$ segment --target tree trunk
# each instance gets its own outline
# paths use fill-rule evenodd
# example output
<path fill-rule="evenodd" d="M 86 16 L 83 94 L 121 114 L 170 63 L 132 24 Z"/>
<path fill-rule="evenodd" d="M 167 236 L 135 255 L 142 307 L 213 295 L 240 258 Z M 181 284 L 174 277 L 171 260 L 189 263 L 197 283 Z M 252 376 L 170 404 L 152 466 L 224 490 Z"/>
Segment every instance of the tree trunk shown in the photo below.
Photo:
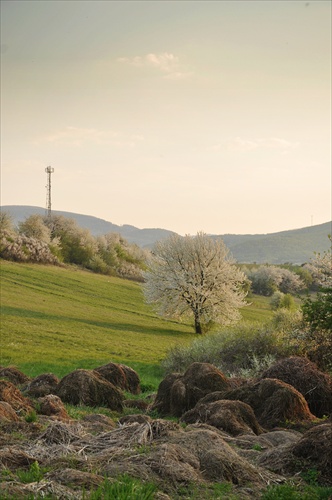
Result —
<path fill-rule="evenodd" d="M 202 334 L 202 328 L 201 323 L 198 317 L 195 317 L 195 333 L 200 334 Z"/>

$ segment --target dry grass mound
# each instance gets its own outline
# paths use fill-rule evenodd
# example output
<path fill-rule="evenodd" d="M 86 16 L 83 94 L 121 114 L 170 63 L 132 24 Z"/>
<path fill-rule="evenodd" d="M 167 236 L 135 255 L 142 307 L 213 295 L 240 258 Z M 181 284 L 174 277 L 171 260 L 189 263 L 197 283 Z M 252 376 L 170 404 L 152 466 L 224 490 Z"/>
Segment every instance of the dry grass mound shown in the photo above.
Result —
<path fill-rule="evenodd" d="M 5 468 L 10 470 L 23 469 L 29 468 L 36 460 L 34 457 L 28 454 L 15 446 L 8 446 L 0 449 L 0 467 Z"/>
<path fill-rule="evenodd" d="M 115 428 L 116 426 L 115 422 L 107 416 L 102 414 L 88 414 L 90 415 L 85 415 L 81 421 L 81 423 L 88 432 L 95 434 L 109 431 Z"/>
<path fill-rule="evenodd" d="M 262 453 L 258 461 L 259 465 L 278 474 L 282 474 L 289 477 L 310 475 L 315 472 L 315 479 L 319 484 L 327 486 L 332 486 L 332 449 L 331 445 L 332 439 L 332 423 L 327 423 L 313 427 L 307 431 L 294 442 L 287 443 L 283 446 L 274 447 Z"/>
<path fill-rule="evenodd" d="M 155 402 L 152 406 L 152 409 L 156 409 L 163 415 L 170 415 L 178 417 L 195 406 L 199 400 L 209 393 L 219 391 L 224 391 L 230 389 L 229 381 L 220 370 L 218 370 L 215 366 L 208 363 L 197 363 L 192 363 L 182 377 L 180 374 L 170 374 L 162 381 L 159 387 Z"/>
<path fill-rule="evenodd" d="M 71 420 L 62 401 L 58 396 L 51 394 L 48 395 L 39 399 L 39 408 L 38 413 L 44 415 L 56 417 L 57 419 L 64 420 Z"/>
<path fill-rule="evenodd" d="M 262 433 L 263 431 L 256 419 L 254 412 L 250 406 L 240 401 L 219 400 L 214 402 L 206 403 L 199 402 L 194 409 L 190 410 L 183 415 L 180 420 L 185 423 L 189 424 L 198 423 L 205 423 L 228 433 L 232 436 L 235 436 L 251 434 L 257 435 Z"/>
<path fill-rule="evenodd" d="M 129 415 L 126 415 L 121 417 L 118 421 L 118 422 L 120 426 L 125 425 L 127 425 L 133 423 L 140 423 L 140 424 L 144 423 L 148 423 L 152 422 L 152 421 L 151 417 L 147 415 L 137 414 L 133 414 Z"/>
<path fill-rule="evenodd" d="M 10 421 L 15 422 L 19 421 L 19 419 L 16 413 L 10 404 L 4 401 L 0 401 L 0 422 L 8 422 Z"/>
<path fill-rule="evenodd" d="M 136 371 L 126 365 L 120 364 L 120 368 L 124 371 L 126 377 L 126 381 L 127 385 L 125 389 L 129 392 L 136 395 L 141 393 L 140 380 L 139 376 Z"/>
<path fill-rule="evenodd" d="M 309 462 L 311 467 L 317 469 L 324 478 L 325 482 L 332 485 L 332 423 L 326 423 L 312 428 L 306 432 L 303 436 L 294 446 L 292 450 L 293 455 L 299 458 L 302 458 Z"/>
<path fill-rule="evenodd" d="M 247 461 L 239 456 L 225 441 L 218 431 L 196 427 L 188 426 L 184 433 L 177 433 L 170 438 L 169 443 L 179 445 L 183 451 L 192 455 L 198 460 L 200 473 L 204 479 L 211 481 L 229 481 L 236 485 L 244 485 L 249 483 L 262 485 L 267 475 L 262 471 L 254 467 Z"/>
<path fill-rule="evenodd" d="M 95 467 L 99 467 L 100 474 L 115 477 L 120 474 L 127 473 L 132 476 L 159 484 L 162 489 L 171 495 L 184 485 L 201 484 L 218 481 L 218 482 L 229 481 L 242 488 L 249 483 L 255 487 L 262 488 L 268 481 L 277 482 L 281 478 L 269 472 L 254 467 L 247 461 L 239 456 L 224 440 L 221 433 L 217 429 L 189 426 L 184 430 L 176 423 L 160 420 L 140 424 L 136 423 L 130 423 L 113 432 L 80 443 L 86 453 L 93 453 Z"/>
<path fill-rule="evenodd" d="M 52 481 L 48 481 L 43 479 L 44 480 L 27 484 L 23 484 L 15 482 L 0 484 L 0 495 L 6 495 L 4 498 L 14 499 L 49 498 L 60 500 L 82 500 L 82 495 L 80 492 L 76 492 L 69 488 Z"/>
<path fill-rule="evenodd" d="M 69 486 L 75 489 L 82 489 L 89 490 L 93 488 L 97 488 L 105 480 L 102 476 L 89 472 L 81 471 L 74 469 L 67 468 L 60 470 L 49 473 L 44 477 L 48 480 L 54 481 L 60 484 Z"/>
<path fill-rule="evenodd" d="M 132 369 L 126 365 L 113 363 L 109 363 L 95 369 L 94 371 L 98 373 L 108 381 L 120 389 L 125 390 L 134 394 L 140 394 L 140 380 L 138 374 Z"/>
<path fill-rule="evenodd" d="M 29 382 L 30 378 L 20 371 L 15 367 L 11 366 L 12 367 L 0 367 L 0 378 L 5 378 L 9 381 L 15 385 L 21 385 Z"/>
<path fill-rule="evenodd" d="M 38 441 L 42 441 L 43 443 L 48 445 L 57 444 L 68 444 L 76 441 L 85 434 L 84 428 L 79 423 L 73 422 L 72 424 L 64 423 L 59 421 L 55 421 L 50 424 L 46 429 L 39 437 Z"/>
<path fill-rule="evenodd" d="M 116 411 L 123 411 L 123 396 L 119 389 L 102 377 L 101 375 L 94 371 L 79 369 L 70 373 L 61 380 L 56 389 L 56 394 L 65 402 L 75 405 L 79 405 L 81 404 L 93 407 L 100 406 L 105 406 L 110 409 Z"/>
<path fill-rule="evenodd" d="M 47 374 L 42 374 L 34 378 L 27 386 L 24 390 L 24 394 L 29 396 L 38 398 L 39 397 L 43 397 L 50 394 L 55 394 L 56 389 L 59 382 L 59 380 L 54 374 L 50 373 L 45 373 Z"/>
<path fill-rule="evenodd" d="M 262 373 L 262 378 L 276 378 L 291 385 L 303 395 L 308 403 L 310 411 L 319 418 L 332 413 L 332 377 L 318 369 L 315 363 L 311 362 L 306 358 L 298 357 L 294 356 L 280 360 L 275 363 L 269 368 Z"/>
<path fill-rule="evenodd" d="M 182 378 L 182 375 L 178 373 L 171 373 L 164 378 L 159 385 L 156 397 L 154 403 L 150 407 L 151 411 L 155 410 L 162 416 L 166 416 L 171 414 L 171 393 L 174 382 Z"/>
<path fill-rule="evenodd" d="M 223 395 L 224 399 L 239 400 L 244 402 L 251 406 L 260 425 L 268 429 L 288 423 L 303 423 L 312 421 L 315 418 L 310 411 L 307 403 L 303 395 L 290 385 L 276 379 L 270 379 L 266 378 L 256 382 L 249 383 L 238 388 L 224 393 Z"/>
<path fill-rule="evenodd" d="M 19 415 L 24 415 L 28 413 L 33 409 L 28 399 L 27 399 L 21 394 L 20 390 L 16 388 L 14 384 L 8 381 L 4 380 L 0 380 L 0 401 L 3 401 L 9 404 L 15 411 Z"/>

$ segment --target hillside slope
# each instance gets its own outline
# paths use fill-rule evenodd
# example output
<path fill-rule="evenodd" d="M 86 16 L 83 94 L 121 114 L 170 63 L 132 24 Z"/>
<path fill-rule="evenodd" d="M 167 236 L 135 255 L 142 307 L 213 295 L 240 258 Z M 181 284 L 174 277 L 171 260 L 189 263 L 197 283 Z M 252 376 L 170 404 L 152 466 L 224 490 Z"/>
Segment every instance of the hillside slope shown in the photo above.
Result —
<path fill-rule="evenodd" d="M 292 263 L 301 264 L 308 261 L 314 256 L 314 252 L 323 252 L 329 248 L 328 234 L 332 234 L 332 222 L 327 222 L 323 224 L 298 229 L 266 234 L 255 234 L 237 235 L 233 234 L 213 235 L 214 238 L 222 237 L 226 245 L 230 250 L 236 260 L 241 263 L 268 263 L 273 264 Z M 140 229 L 131 225 L 124 225 L 120 226 L 96 217 L 62 211 L 52 211 L 56 215 L 61 215 L 75 219 L 79 226 L 88 229 L 95 236 L 113 232 L 121 234 L 128 242 L 137 244 L 142 247 L 151 248 L 156 241 L 163 239 L 174 233 L 166 229 L 154 228 L 148 228 Z M 45 215 L 45 209 L 40 207 L 7 205 L 0 208 L 9 213 L 13 218 L 15 224 L 34 214 Z"/>

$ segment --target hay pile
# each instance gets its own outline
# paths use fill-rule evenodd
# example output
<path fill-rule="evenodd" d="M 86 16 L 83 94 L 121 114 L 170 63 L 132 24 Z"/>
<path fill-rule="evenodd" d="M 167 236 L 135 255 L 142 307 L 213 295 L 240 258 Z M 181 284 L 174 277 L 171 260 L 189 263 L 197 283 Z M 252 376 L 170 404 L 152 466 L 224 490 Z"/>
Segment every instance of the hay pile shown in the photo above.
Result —
<path fill-rule="evenodd" d="M 115 386 L 123 390 L 125 390 L 134 394 L 140 394 L 140 380 L 138 374 L 131 368 L 125 365 L 121 364 L 111 363 L 107 364 L 94 369 L 94 371 L 98 373 L 107 380 Z"/>
<path fill-rule="evenodd" d="M 6 495 L 6 498 L 18 499 L 29 498 L 50 498 L 60 500 L 82 500 L 82 496 L 81 492 L 75 492 L 70 488 L 52 481 L 43 480 L 27 484 L 23 484 L 15 482 L 7 483 L 0 483 L 0 496 Z"/>
<path fill-rule="evenodd" d="M 332 486 L 332 424 L 327 423 L 313 427 L 304 433 L 301 437 L 278 448 L 274 447 L 261 454 L 258 463 L 260 466 L 270 470 L 278 474 L 282 474 L 289 477 L 304 475 L 308 472 L 316 471 L 317 475 L 316 479 L 320 485 Z"/>
<path fill-rule="evenodd" d="M 43 415 L 52 416 L 58 419 L 63 420 L 71 420 L 62 401 L 57 395 L 50 394 L 42 398 L 39 398 L 39 408 L 38 412 Z"/>
<path fill-rule="evenodd" d="M 183 376 L 175 373 L 169 375 L 163 380 L 159 386 L 155 402 L 152 407 L 163 415 L 169 415 L 178 417 L 195 406 L 199 400 L 209 393 L 217 391 L 224 391 L 231 388 L 229 381 L 220 370 L 213 365 L 206 363 L 192 363 Z"/>
<path fill-rule="evenodd" d="M 33 379 L 23 390 L 24 394 L 33 397 L 42 397 L 51 394 L 55 394 L 56 389 L 59 382 L 59 380 L 54 374 L 50 373 L 46 373 L 38 376 Z"/>
<path fill-rule="evenodd" d="M 260 499 L 260 493 L 267 485 L 283 483 L 286 477 L 299 476 L 303 471 L 318 470 L 322 484 L 330 484 L 332 461 L 330 443 L 332 439 L 332 421 L 317 426 L 303 396 L 291 386 L 279 380 L 266 378 L 246 383 L 234 388 L 218 369 L 204 363 L 194 363 L 184 375 L 172 374 L 161 382 L 153 408 L 160 408 L 168 414 L 181 413 L 180 423 L 153 417 L 149 410 L 120 416 L 116 424 L 109 416 L 91 413 L 78 422 L 69 418 L 62 400 L 91 406 L 102 405 L 120 412 L 123 407 L 123 393 L 99 373 L 91 370 L 76 370 L 62 379 L 56 387 L 57 395 L 49 394 L 41 398 L 29 401 L 8 381 L 0 381 L 0 398 L 5 397 L 13 402 L 0 401 L 0 413 L 6 414 L 0 422 L 0 469 L 6 469 L 5 479 L 0 486 L 0 496 L 19 498 L 42 496 L 63 499 L 82 499 L 83 493 L 99 486 L 106 477 L 112 482 L 117 480 L 119 474 L 126 474 L 141 481 L 154 482 L 159 490 L 156 498 L 175 498 L 181 488 L 196 489 L 202 495 L 216 483 L 228 482 L 233 485 L 232 494 L 241 499 Z M 48 471 L 40 481 L 26 485 L 19 482 L 18 469 L 28 470 L 35 461 Z M 287 420 L 305 422 L 312 427 L 307 433 L 274 428 Z M 38 422 L 26 422 L 25 413 L 34 404 L 38 414 Z M 261 426 L 275 430 L 266 433 Z M 23 412 L 24 403 L 28 405 Z"/>
<path fill-rule="evenodd" d="M 16 446 L 9 446 L 3 447 L 0 451 L 0 467 L 5 468 L 10 470 L 21 469 L 25 469 L 32 465 L 36 460 L 35 458 L 21 449 Z"/>
<path fill-rule="evenodd" d="M 263 431 L 256 419 L 254 412 L 250 406 L 240 401 L 218 400 L 214 402 L 205 403 L 203 398 L 195 407 L 194 409 L 188 411 L 181 417 L 180 421 L 188 424 L 191 423 L 205 423 L 228 433 L 232 436 L 237 436 L 243 434 L 253 434 L 257 435 L 263 432 Z"/>
<path fill-rule="evenodd" d="M 325 483 L 332 484 L 332 423 L 327 423 L 312 428 L 307 431 L 300 440 L 296 443 L 292 449 L 292 453 L 297 457 L 305 459 L 310 464 L 309 467 L 317 469 L 325 480 Z"/>
<path fill-rule="evenodd" d="M 22 396 L 21 392 L 16 388 L 14 384 L 8 381 L 4 380 L 0 380 L 0 400 L 9 404 L 15 411 L 19 415 L 25 415 L 33 410 L 32 405 L 29 400 Z"/>
<path fill-rule="evenodd" d="M 291 385 L 303 395 L 308 403 L 310 411 L 315 415 L 320 418 L 324 416 L 332 414 L 332 377 L 318 369 L 315 363 L 311 362 L 307 358 L 297 357 L 296 356 L 280 360 L 275 363 L 269 368 L 262 373 L 262 378 L 275 378 Z"/>
<path fill-rule="evenodd" d="M 0 367 L 0 378 L 4 378 L 11 382 L 12 384 L 17 385 L 21 385 L 29 382 L 30 378 L 13 366 L 8 366 L 10 367 Z"/>
<path fill-rule="evenodd" d="M 3 422 L 7 422 L 11 421 L 15 422 L 19 421 L 19 418 L 14 410 L 10 404 L 4 401 L 0 401 L 0 423 Z"/>
<path fill-rule="evenodd" d="M 309 423 L 313 421 L 315 417 L 311 413 L 307 403 L 303 396 L 293 387 L 279 380 L 266 378 L 256 382 L 252 382 L 227 392 L 223 392 L 224 399 L 237 400 L 243 401 L 252 407 L 259 423 L 264 427 L 268 429 L 283 425 L 287 422 L 295 424 L 298 423 Z"/>
<path fill-rule="evenodd" d="M 79 369 L 70 373 L 61 380 L 56 389 L 56 395 L 60 397 L 65 402 L 75 405 L 79 405 L 81 404 L 93 407 L 100 406 L 105 406 L 110 409 L 116 411 L 123 411 L 123 396 L 119 389 L 109 382 L 96 372 L 89 370 Z"/>

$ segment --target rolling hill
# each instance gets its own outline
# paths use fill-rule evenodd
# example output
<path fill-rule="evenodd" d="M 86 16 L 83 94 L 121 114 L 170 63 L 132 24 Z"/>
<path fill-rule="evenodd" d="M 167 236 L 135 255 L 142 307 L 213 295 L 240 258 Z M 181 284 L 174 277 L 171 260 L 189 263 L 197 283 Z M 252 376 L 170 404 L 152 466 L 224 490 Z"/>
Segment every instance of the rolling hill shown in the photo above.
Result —
<path fill-rule="evenodd" d="M 215 238 L 221 237 L 235 258 L 240 263 L 266 263 L 275 264 L 290 263 L 301 264 L 308 261 L 314 256 L 314 252 L 323 252 L 331 246 L 327 236 L 332 233 L 332 222 L 298 229 L 266 234 L 252 234 L 238 235 L 234 234 L 210 235 Z M 95 236 L 113 232 L 121 234 L 128 242 L 133 243 L 145 248 L 151 248 L 156 241 L 163 239 L 174 233 L 168 230 L 159 228 L 148 228 L 140 229 L 131 225 L 116 225 L 110 222 L 96 217 L 62 211 L 52 211 L 56 215 L 60 215 L 75 219 L 78 225 L 89 230 Z M 17 224 L 33 214 L 45 215 L 45 209 L 40 207 L 28 206 L 7 205 L 1 207 L 1 211 L 9 213 L 12 217 L 15 224 Z"/>

